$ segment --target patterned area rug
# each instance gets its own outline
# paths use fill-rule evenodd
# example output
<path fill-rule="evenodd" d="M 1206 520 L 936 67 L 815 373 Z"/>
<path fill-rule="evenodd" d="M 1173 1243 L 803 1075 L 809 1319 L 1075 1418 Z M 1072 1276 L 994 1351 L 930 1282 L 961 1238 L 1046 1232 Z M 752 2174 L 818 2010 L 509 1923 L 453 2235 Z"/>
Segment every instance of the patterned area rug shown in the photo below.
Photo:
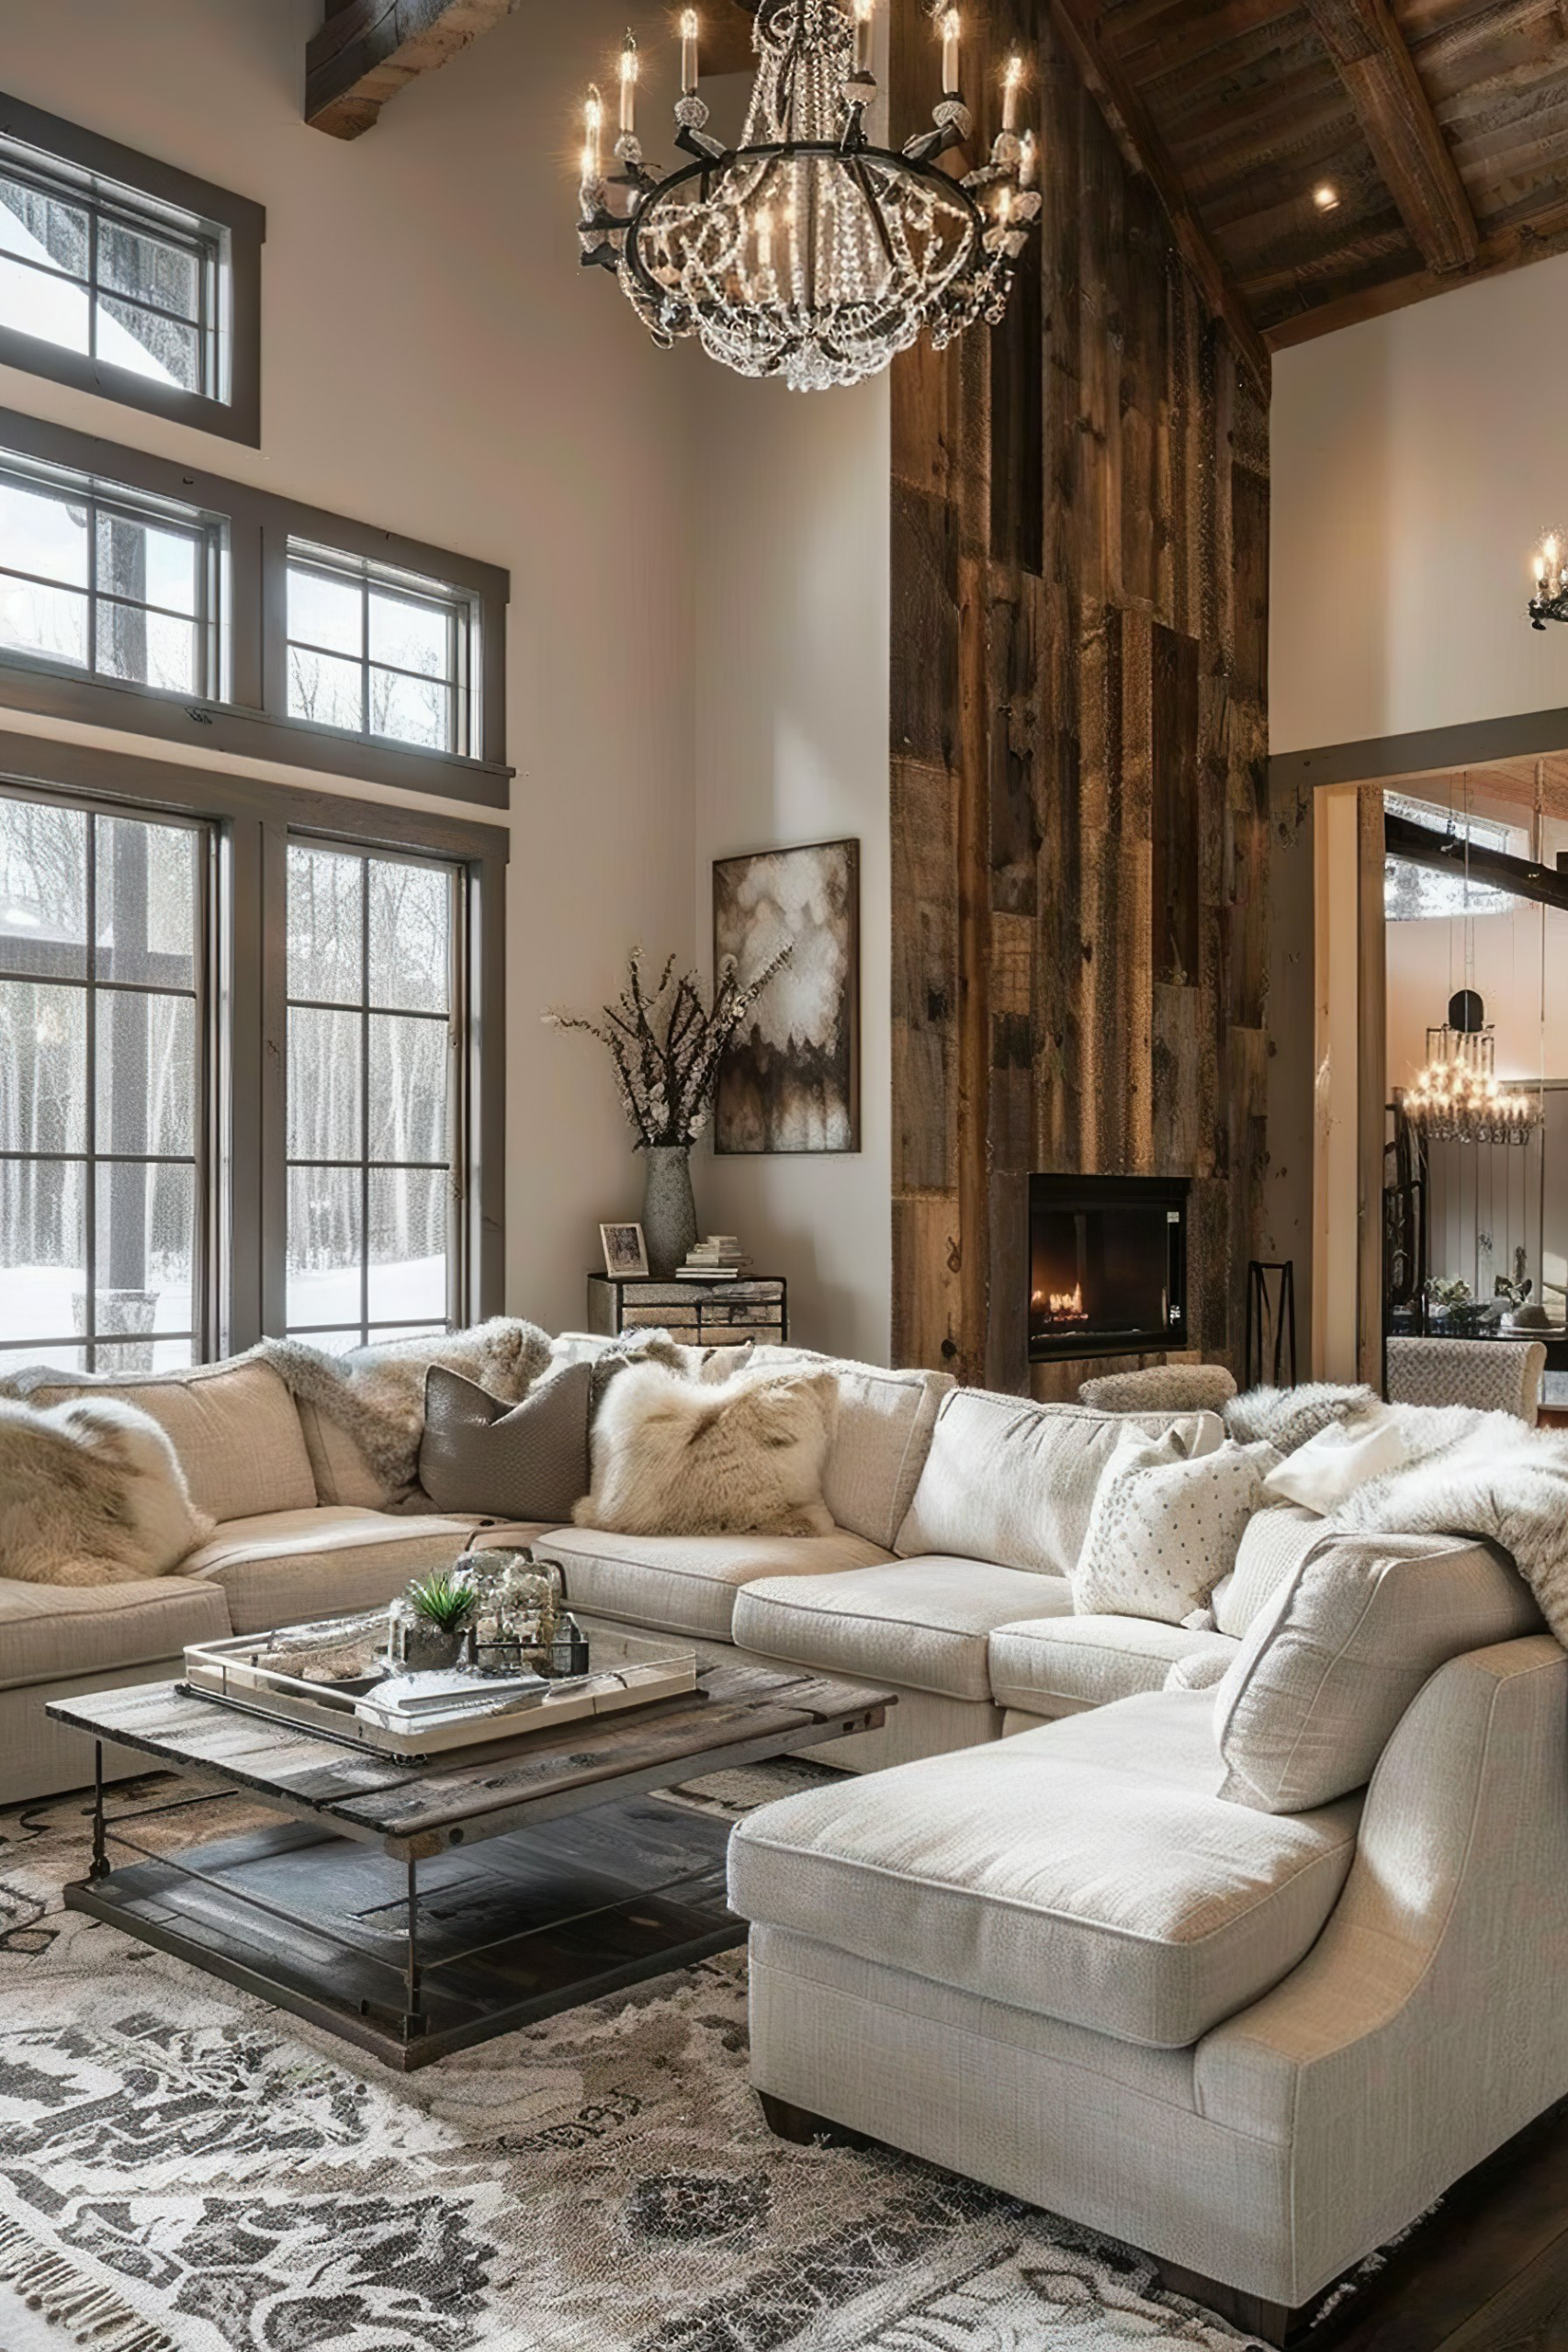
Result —
<path fill-rule="evenodd" d="M 1242 2337 L 1160 2290 L 1141 2257 L 1015 2201 L 895 2154 L 786 2146 L 767 2133 L 746 2078 L 745 1954 L 732 1953 L 400 2078 L 344 2045 L 59 1905 L 60 1885 L 85 1867 L 84 1801 L 73 1797 L 0 1815 L 0 2318 L 13 2298 L 56 2323 L 51 2340 L 106 2352 L 1019 2352 L 1237 2346 Z M 733 1815 L 818 1769 L 787 1764 L 695 1783 L 684 1799 Z M 167 1835 L 184 1842 L 201 1815 L 185 1814 Z M 121 1799 L 173 1785 L 148 1781 L 122 1788 Z"/>

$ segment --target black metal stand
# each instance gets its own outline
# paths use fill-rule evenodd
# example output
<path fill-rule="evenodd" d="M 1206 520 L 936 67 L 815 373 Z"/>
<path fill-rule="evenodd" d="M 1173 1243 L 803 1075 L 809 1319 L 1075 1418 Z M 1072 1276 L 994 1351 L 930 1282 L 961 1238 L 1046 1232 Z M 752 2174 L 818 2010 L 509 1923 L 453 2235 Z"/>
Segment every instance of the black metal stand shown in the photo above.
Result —
<path fill-rule="evenodd" d="M 1293 1261 L 1252 1261 L 1248 1271 L 1246 1346 L 1246 1385 L 1250 1388 L 1265 1379 L 1274 1386 L 1295 1385 L 1298 1379 L 1296 1321 Z"/>

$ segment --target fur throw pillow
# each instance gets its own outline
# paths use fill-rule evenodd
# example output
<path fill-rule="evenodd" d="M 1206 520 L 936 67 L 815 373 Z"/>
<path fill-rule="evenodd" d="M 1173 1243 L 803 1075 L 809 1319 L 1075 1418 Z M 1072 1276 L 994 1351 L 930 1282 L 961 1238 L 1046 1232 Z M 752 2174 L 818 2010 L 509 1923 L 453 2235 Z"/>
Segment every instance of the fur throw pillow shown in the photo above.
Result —
<path fill-rule="evenodd" d="M 549 1339 L 536 1325 L 498 1317 L 469 1330 L 376 1345 L 337 1358 L 299 1340 L 265 1340 L 252 1352 L 273 1366 L 291 1392 L 349 1432 L 393 1502 L 406 1501 L 414 1491 L 423 1428 L 425 1375 L 432 1363 L 457 1372 L 505 1404 L 519 1402 L 552 1361 Z"/>
<path fill-rule="evenodd" d="M 46 1409 L 0 1401 L 0 1574 L 26 1582 L 78 1587 L 139 1581 L 166 1574 L 211 1537 L 215 1522 L 196 1510 L 169 1436 L 148 1414 L 118 1398 L 78 1398 Z"/>
<path fill-rule="evenodd" d="M 729 1381 L 698 1385 L 651 1363 L 625 1370 L 609 1387 L 594 1425 L 592 1492 L 573 1512 L 577 1525 L 634 1535 L 761 1533 L 797 1536 L 830 1534 L 834 1523 L 821 1498 L 822 1476 L 839 1396 L 834 1374 L 745 1374 Z"/>
<path fill-rule="evenodd" d="M 1292 1388 L 1257 1387 L 1236 1396 L 1222 1408 L 1227 1435 L 1243 1443 L 1267 1442 L 1281 1454 L 1289 1454 L 1330 1424 L 1348 1422 L 1382 1406 L 1382 1401 L 1370 1385 L 1342 1386 L 1325 1383 L 1305 1383 Z"/>

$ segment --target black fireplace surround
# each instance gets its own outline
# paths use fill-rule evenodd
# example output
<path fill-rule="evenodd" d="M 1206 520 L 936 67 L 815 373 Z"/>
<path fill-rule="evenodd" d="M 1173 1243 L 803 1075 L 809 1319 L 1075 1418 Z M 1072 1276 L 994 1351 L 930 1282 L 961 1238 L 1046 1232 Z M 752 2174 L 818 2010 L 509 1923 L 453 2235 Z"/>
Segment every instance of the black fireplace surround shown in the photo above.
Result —
<path fill-rule="evenodd" d="M 1030 1265 L 1029 1352 L 1032 1363 L 1188 1348 L 1187 1244 L 1190 1185 L 1187 1179 L 1034 1175 L 1030 1178 Z"/>

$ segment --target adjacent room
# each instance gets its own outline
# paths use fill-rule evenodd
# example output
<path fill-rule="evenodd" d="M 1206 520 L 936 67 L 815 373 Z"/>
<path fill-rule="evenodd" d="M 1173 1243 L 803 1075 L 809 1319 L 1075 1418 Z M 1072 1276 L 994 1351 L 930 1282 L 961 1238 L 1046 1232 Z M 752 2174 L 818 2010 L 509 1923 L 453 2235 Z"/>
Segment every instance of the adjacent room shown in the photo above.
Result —
<path fill-rule="evenodd" d="M 10 0 L 0 30 L 0 2352 L 1504 2352 L 1568 2333 L 1568 463 L 1552 390 L 1568 369 L 1568 13 L 1554 0 Z"/>

